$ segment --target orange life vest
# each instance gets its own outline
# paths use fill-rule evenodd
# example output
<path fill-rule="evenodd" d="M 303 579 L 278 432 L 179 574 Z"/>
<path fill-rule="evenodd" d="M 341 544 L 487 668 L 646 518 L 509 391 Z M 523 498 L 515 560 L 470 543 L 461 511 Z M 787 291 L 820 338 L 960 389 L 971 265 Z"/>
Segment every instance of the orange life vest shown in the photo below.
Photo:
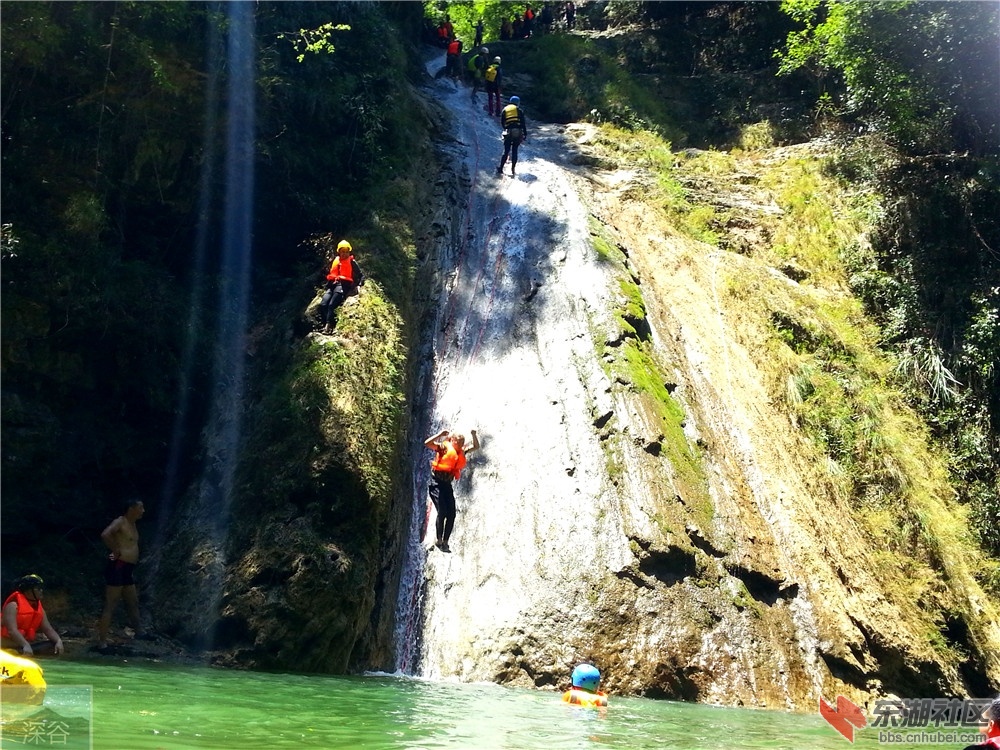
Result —
<path fill-rule="evenodd" d="M 4 609 L 12 601 L 17 601 L 17 628 L 24 636 L 29 643 L 34 641 L 36 633 L 44 618 L 44 610 L 41 601 L 31 602 L 19 591 L 15 591 L 4 602 Z M 8 629 L 5 625 L 0 628 L 0 637 L 11 637 Z"/>
<path fill-rule="evenodd" d="M 341 263 L 341 256 L 336 257 L 331 266 L 330 272 L 326 278 L 330 281 L 334 281 L 340 279 L 345 280 L 350 283 L 354 283 L 353 272 L 353 254 L 344 259 L 345 262 Z"/>
<path fill-rule="evenodd" d="M 455 480 L 459 480 L 461 470 L 466 466 L 465 452 L 457 448 L 450 440 L 444 442 L 442 447 L 436 449 L 436 455 L 431 464 L 432 470 L 450 474 Z"/>
<path fill-rule="evenodd" d="M 460 42 L 456 40 L 451 42 L 448 46 L 447 50 L 447 54 L 451 55 L 455 55 L 459 54 L 460 46 Z"/>
<path fill-rule="evenodd" d="M 608 705 L 606 693 L 601 692 L 593 693 L 575 688 L 573 688 L 563 693 L 562 700 L 565 702 L 586 707 L 605 707 Z"/>

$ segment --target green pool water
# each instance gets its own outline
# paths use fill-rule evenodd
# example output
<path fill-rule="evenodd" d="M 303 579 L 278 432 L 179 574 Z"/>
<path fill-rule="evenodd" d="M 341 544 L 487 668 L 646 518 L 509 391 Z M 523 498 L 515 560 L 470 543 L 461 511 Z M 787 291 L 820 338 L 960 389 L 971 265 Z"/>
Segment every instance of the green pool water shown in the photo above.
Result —
<path fill-rule="evenodd" d="M 72 717 L 61 726 L 62 733 L 38 734 L 30 747 L 90 747 L 121 750 L 202 748 L 244 750 L 260 748 L 458 748 L 532 750 L 603 748 L 698 750 L 712 748 L 806 748 L 814 750 L 861 748 L 961 748 L 963 744 L 881 744 L 874 729 L 860 730 L 852 745 L 818 716 L 729 708 L 612 696 L 610 708 L 601 712 L 565 705 L 555 692 L 418 680 L 391 676 L 337 677 L 245 672 L 139 662 L 116 664 L 48 660 L 43 663 L 49 690 L 44 707 L 51 728 L 59 726 L 52 717 Z M 24 746 L 24 735 L 12 736 L 9 730 L 2 740 L 3 748 Z M 4 712 L 5 729 L 10 729 L 8 705 Z"/>

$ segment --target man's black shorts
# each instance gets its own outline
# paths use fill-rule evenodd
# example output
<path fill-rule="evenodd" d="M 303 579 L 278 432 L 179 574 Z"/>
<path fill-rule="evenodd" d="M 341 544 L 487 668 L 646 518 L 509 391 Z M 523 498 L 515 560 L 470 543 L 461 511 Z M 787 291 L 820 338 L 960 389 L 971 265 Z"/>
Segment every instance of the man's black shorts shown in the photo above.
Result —
<path fill-rule="evenodd" d="M 456 512 L 456 505 L 453 486 L 450 479 L 439 479 L 436 473 L 433 474 L 429 483 L 429 495 L 439 515 L 443 517 L 454 516 Z"/>
<path fill-rule="evenodd" d="M 104 573 L 106 585 L 116 587 L 134 585 L 135 583 L 133 575 L 136 565 L 120 560 L 109 560 Z"/>

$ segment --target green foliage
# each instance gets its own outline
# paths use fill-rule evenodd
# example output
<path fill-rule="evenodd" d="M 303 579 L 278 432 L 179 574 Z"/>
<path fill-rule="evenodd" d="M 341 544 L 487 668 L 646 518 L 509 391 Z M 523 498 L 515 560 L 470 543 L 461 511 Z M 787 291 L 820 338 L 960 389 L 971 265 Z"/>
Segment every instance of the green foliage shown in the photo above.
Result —
<path fill-rule="evenodd" d="M 393 484 L 394 459 L 402 429 L 406 368 L 402 320 L 375 281 L 368 281 L 360 295 L 338 311 L 338 338 L 313 342 L 296 350 L 283 376 L 272 383 L 257 412 L 248 455 L 245 494 L 254 511 L 279 507 L 288 497 L 301 498 L 304 505 L 314 500 L 317 489 L 335 481 L 343 485 L 338 495 L 343 506 L 342 512 L 370 531 L 383 520 L 388 510 Z M 356 472 L 356 479 L 349 482 L 342 475 Z"/>
<path fill-rule="evenodd" d="M 447 16 L 451 19 L 457 38 L 463 41 L 465 50 L 469 50 L 475 38 L 475 28 L 478 21 L 482 18 L 484 26 L 483 39 L 484 43 L 490 43 L 499 39 L 499 31 L 502 21 L 510 17 L 512 11 L 523 11 L 523 6 L 513 6 L 506 0 L 475 0 L 471 2 L 449 2 L 430 0 L 424 0 L 424 15 L 426 20 L 435 27 Z"/>
<path fill-rule="evenodd" d="M 842 109 L 882 137 L 868 138 L 847 153 L 838 166 L 845 176 L 866 181 L 883 199 L 868 246 L 856 246 L 848 255 L 851 285 L 882 326 L 886 343 L 895 351 L 910 399 L 926 414 L 940 440 L 954 449 L 952 469 L 960 496 L 972 504 L 972 524 L 988 549 L 998 554 L 994 525 L 986 520 L 1000 498 L 1000 439 L 1000 403 L 995 362 L 1000 360 L 1000 344 L 995 325 L 1000 266 L 995 248 L 1000 244 L 1000 189 L 996 180 L 1000 123 L 990 102 L 1000 101 L 1000 64 L 996 52 L 1000 7 L 993 3 L 892 2 L 860 3 L 788 0 L 781 7 L 803 27 L 791 33 L 781 55 L 783 72 L 810 66 L 821 76 L 830 75 L 831 93 Z M 843 80 L 842 96 L 836 81 Z"/>
<path fill-rule="evenodd" d="M 156 499 L 167 484 L 182 489 L 197 469 L 212 359 L 214 271 L 222 224 L 227 77 L 225 4 L 126 2 L 118 3 L 9 3 L 3 7 L 4 167 L 0 175 L 4 201 L 2 335 L 4 386 L 3 528 L 5 564 L 32 540 L 76 528 L 81 539 L 95 539 L 127 493 Z M 389 18 L 408 19 L 408 9 L 374 3 L 279 3 L 254 6 L 257 46 L 253 309 L 263 313 L 301 272 L 302 238 L 320 230 L 371 238 L 361 258 L 375 291 L 386 280 L 378 299 L 407 301 L 412 283 L 412 239 L 404 225 L 415 194 L 400 178 L 426 153 L 424 124 L 408 105 L 412 72 L 405 39 Z M 363 466 L 381 462 L 394 433 L 383 421 L 384 436 L 372 441 Z M 165 478 L 172 434 L 184 446 L 175 474 Z M 384 499 L 386 479 L 364 470 L 372 492 Z M 385 398 L 401 385 L 397 371 L 384 370 Z M 259 357 L 260 333 L 253 330 L 247 349 Z M 386 320 L 394 320 L 394 302 L 386 302 Z M 293 451 L 281 456 L 301 467 Z"/>
<path fill-rule="evenodd" d="M 908 152 L 921 154 L 968 149 L 978 153 L 995 148 L 1000 129 L 994 110 L 987 102 L 1000 101 L 1000 65 L 996 53 L 996 30 L 1000 21 L 1000 8 L 994 3 L 916 2 L 912 0 L 873 3 L 838 0 L 783 0 L 782 9 L 803 27 L 790 32 L 780 56 L 782 73 L 812 67 L 818 75 L 840 76 L 844 83 L 843 109 L 879 130 Z"/>
<path fill-rule="evenodd" d="M 351 27 L 345 24 L 335 24 L 331 22 L 327 22 L 314 29 L 300 29 L 296 32 L 278 33 L 277 38 L 290 42 L 297 53 L 296 59 L 300 64 L 305 60 L 306 54 L 332 54 L 336 51 L 332 39 L 334 32 L 341 31 L 349 31 Z"/>

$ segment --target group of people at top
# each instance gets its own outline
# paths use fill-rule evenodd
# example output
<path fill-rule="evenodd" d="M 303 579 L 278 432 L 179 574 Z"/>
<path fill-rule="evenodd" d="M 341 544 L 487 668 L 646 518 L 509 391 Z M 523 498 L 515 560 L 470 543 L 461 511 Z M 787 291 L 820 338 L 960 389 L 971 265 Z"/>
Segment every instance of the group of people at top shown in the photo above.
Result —
<path fill-rule="evenodd" d="M 539 29 L 546 33 L 551 31 L 554 24 L 562 23 L 566 30 L 575 30 L 576 6 L 572 0 L 564 2 L 543 2 L 540 7 L 526 4 L 523 11 L 501 21 L 497 35 L 501 41 L 511 41 L 529 38 Z M 427 28 L 440 48 L 446 48 L 456 40 L 456 32 L 448 14 L 445 14 L 435 29 Z M 480 18 L 475 27 L 475 39 L 472 46 L 477 49 L 483 43 L 484 21 Z"/>
<path fill-rule="evenodd" d="M 566 29 L 571 30 L 575 28 L 576 7 L 572 0 L 565 2 L 543 2 L 540 7 L 530 5 L 526 5 L 523 14 L 516 14 L 502 21 L 499 30 L 499 38 L 504 41 L 530 38 L 538 30 L 547 33 L 551 32 L 553 24 L 563 20 Z"/>

